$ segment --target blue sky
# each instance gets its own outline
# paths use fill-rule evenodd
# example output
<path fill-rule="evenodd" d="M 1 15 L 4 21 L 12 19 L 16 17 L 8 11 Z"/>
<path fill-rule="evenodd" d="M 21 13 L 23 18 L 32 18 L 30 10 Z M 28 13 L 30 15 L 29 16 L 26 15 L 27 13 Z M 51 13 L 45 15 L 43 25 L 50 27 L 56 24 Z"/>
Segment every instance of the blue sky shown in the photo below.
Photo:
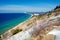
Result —
<path fill-rule="evenodd" d="M 54 8 L 55 6 L 60 4 L 60 0 L 0 0 L 0 13 L 3 12 L 26 12 L 24 11 L 29 12 L 39 12 L 48 11 Z"/>

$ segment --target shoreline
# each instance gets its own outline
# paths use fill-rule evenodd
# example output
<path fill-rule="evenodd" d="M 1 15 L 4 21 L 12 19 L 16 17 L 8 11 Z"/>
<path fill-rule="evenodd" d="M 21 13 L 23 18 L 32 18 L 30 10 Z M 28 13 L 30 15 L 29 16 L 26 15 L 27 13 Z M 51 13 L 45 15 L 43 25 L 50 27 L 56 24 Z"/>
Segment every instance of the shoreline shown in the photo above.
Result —
<path fill-rule="evenodd" d="M 20 14 L 17 14 L 18 17 L 14 19 L 6 21 L 2 23 L 1 23 L 0 27 L 1 25 L 0 30 L 1 28 L 0 33 L 0 35 L 13 28 L 19 24 L 25 21 L 31 17 L 31 15 L 30 14 L 26 14 L 26 16 L 24 16 L 20 17 Z M 17 16 L 15 14 L 11 14 L 9 15 L 15 16 Z M 2 16 L 4 20 L 5 13 L 4 16 Z M 7 17 L 9 18 L 10 16 Z M 8 15 L 10 14 L 6 14 Z M 21 12 L 21 14 L 22 14 L 22 13 Z M 24 13 L 24 15 L 25 15 L 25 14 Z M 6 18 L 6 17 L 5 16 L 5 18 Z M 26 17 L 26 18 L 25 19 L 25 17 Z M 3 21 L 3 20 L 2 19 L 2 21 Z"/>
<path fill-rule="evenodd" d="M 0 35 L 0 36 L 3 35 L 8 34 L 6 33 L 11 33 L 12 30 L 19 28 L 19 26 L 23 25 L 23 24 L 27 22 L 25 21 L 27 21 L 34 15 L 30 14 L 31 16 L 29 18 L 22 22 L 18 24 L 12 28 L 6 31 Z"/>
<path fill-rule="evenodd" d="M 31 17 L 30 17 L 24 21 L 18 24 L 14 27 L 11 29 L 14 29 L 18 26 L 23 24 L 27 21 L 33 16 L 31 14 Z M 10 29 L 9 28 L 9 30 L 10 30 Z"/>

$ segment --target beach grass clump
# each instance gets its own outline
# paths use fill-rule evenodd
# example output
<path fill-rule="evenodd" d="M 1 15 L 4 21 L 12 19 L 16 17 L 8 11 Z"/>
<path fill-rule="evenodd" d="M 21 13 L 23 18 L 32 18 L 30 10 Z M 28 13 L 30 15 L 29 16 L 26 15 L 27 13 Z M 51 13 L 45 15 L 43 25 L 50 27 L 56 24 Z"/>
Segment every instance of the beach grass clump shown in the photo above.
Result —
<path fill-rule="evenodd" d="M 17 33 L 22 31 L 22 29 L 16 29 L 12 31 L 13 36 L 14 35 L 17 34 Z"/>
<path fill-rule="evenodd" d="M 37 19 L 40 19 L 41 17 L 41 15 L 39 15 L 38 14 Z"/>

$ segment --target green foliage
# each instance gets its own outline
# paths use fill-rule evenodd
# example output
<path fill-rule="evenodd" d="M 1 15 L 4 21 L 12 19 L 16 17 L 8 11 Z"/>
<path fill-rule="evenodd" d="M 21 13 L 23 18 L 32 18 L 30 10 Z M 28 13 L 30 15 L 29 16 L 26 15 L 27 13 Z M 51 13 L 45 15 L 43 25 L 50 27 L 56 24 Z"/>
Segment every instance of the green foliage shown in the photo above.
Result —
<path fill-rule="evenodd" d="M 54 10 L 56 10 L 56 9 L 60 8 L 60 4 L 59 6 L 56 6 Z"/>
<path fill-rule="evenodd" d="M 47 14 L 48 12 L 48 18 L 52 13 L 52 11 L 48 11 Z"/>
<path fill-rule="evenodd" d="M 22 29 L 18 30 L 20 29 L 16 29 L 14 30 L 13 30 L 12 34 L 14 35 L 19 32 L 23 30 Z"/>
<path fill-rule="evenodd" d="M 1 34 L 0 37 L 1 39 Z"/>
<path fill-rule="evenodd" d="M 42 15 L 37 15 L 37 19 L 40 19 Z"/>

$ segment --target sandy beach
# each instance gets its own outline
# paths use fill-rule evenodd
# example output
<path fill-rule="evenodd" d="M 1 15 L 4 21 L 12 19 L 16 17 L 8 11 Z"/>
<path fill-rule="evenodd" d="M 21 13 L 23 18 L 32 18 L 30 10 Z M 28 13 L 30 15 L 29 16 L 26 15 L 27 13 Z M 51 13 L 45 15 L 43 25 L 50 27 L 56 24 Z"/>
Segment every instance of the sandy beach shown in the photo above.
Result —
<path fill-rule="evenodd" d="M 27 27 L 27 24 L 31 23 L 29 22 L 35 19 L 35 18 L 36 17 L 32 18 L 33 15 L 31 13 L 31 17 L 28 18 L 28 19 L 21 23 L 17 25 L 11 29 L 10 29 L 1 35 L 2 38 L 4 39 L 4 38 L 8 38 L 12 36 L 14 31 L 16 31 L 16 29 L 24 31 L 30 28 L 31 27 Z M 3 36 L 4 36 L 5 37 L 3 37 Z"/>

